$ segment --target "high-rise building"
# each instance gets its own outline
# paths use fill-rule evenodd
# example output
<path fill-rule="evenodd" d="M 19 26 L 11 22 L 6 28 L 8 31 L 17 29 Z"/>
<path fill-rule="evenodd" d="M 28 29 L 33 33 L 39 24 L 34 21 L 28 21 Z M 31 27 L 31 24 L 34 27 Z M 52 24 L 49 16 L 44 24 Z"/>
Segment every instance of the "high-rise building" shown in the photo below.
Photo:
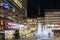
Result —
<path fill-rule="evenodd" d="M 52 9 L 49 9 L 45 10 L 45 22 L 47 22 L 51 24 L 60 24 L 60 9 L 54 9 L 50 10 Z"/>
<path fill-rule="evenodd" d="M 60 9 L 46 9 L 45 12 L 45 24 L 47 24 L 47 27 L 52 29 L 53 30 L 60 30 Z"/>

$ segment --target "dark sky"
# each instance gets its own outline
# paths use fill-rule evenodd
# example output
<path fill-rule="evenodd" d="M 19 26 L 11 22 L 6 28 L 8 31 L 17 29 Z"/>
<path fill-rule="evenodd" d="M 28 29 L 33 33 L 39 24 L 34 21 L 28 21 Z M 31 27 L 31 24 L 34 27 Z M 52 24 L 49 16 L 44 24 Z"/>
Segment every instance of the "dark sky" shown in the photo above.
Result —
<path fill-rule="evenodd" d="M 28 0 L 28 4 L 27 2 L 28 6 L 28 17 L 31 18 L 42 17 L 46 16 L 44 14 L 44 10 L 47 9 L 60 9 L 60 1 L 56 0 Z M 39 12 L 38 11 L 39 7 L 38 9 L 39 6 L 40 4 L 40 15 L 38 14 Z"/>

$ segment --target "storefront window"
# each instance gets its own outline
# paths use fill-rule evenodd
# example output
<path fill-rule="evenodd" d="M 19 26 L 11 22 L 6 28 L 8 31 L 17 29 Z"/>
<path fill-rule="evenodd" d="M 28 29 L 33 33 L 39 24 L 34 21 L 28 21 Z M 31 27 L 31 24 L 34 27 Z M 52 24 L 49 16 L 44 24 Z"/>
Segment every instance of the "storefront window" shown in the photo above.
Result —
<path fill-rule="evenodd" d="M 6 40 L 10 39 L 14 39 L 15 30 L 5 30 L 5 38 Z"/>

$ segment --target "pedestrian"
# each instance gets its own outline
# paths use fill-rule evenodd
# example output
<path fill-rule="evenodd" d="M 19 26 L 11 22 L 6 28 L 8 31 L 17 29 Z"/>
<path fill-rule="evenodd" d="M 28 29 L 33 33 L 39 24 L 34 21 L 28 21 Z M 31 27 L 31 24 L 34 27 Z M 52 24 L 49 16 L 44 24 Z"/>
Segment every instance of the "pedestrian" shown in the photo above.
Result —
<path fill-rule="evenodd" d="M 48 34 L 49 38 L 50 36 L 50 31 Z"/>

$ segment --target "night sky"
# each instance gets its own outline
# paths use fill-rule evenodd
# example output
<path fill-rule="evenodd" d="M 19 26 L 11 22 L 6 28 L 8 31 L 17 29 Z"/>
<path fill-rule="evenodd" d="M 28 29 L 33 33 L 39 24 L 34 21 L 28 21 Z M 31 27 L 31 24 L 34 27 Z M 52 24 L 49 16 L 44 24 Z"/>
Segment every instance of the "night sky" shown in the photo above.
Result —
<path fill-rule="evenodd" d="M 27 2 L 28 6 L 27 4 L 28 10 L 27 8 L 28 12 L 28 17 L 31 18 L 44 17 L 45 17 L 44 12 L 45 9 L 60 9 L 60 1 L 56 0 L 28 0 L 28 4 Z M 39 8 L 38 7 L 40 6 L 40 16 L 38 10 Z"/>

